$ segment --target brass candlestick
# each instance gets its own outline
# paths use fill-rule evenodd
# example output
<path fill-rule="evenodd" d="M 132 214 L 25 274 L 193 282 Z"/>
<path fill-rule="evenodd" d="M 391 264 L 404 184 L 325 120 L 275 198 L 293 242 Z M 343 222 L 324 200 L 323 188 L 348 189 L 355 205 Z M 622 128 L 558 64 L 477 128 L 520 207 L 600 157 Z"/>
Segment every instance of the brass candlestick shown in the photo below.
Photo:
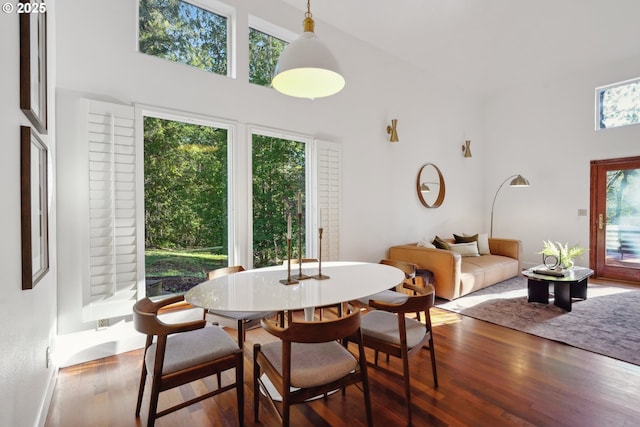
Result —
<path fill-rule="evenodd" d="M 288 285 L 299 283 L 298 281 L 291 277 L 291 239 L 289 236 L 287 239 L 288 252 L 287 273 L 287 279 L 283 279 L 279 281 L 279 282 L 283 284 Z"/>
<path fill-rule="evenodd" d="M 323 275 L 321 271 L 322 257 L 322 241 L 323 229 L 321 226 L 319 229 L 319 257 L 318 270 L 318 274 L 311 277 L 315 278 L 313 279 L 322 280 L 330 278 L 328 277 L 330 276 Z"/>
<path fill-rule="evenodd" d="M 301 228 L 302 213 L 298 211 L 298 246 L 299 254 L 298 258 L 299 272 L 298 274 L 293 276 L 293 278 L 299 280 L 303 280 L 311 278 L 311 276 L 306 275 L 302 273 L 302 255 L 301 236 L 301 232 L 302 226 Z"/>

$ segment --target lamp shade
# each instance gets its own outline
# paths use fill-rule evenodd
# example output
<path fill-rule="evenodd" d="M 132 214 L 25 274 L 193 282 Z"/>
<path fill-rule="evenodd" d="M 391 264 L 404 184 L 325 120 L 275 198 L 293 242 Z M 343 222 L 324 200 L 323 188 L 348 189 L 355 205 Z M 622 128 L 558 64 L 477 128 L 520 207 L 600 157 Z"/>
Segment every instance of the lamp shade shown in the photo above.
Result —
<path fill-rule="evenodd" d="M 520 175 L 517 175 L 510 183 L 511 188 L 512 187 L 529 187 L 529 183 L 528 180 Z"/>
<path fill-rule="evenodd" d="M 272 81 L 272 85 L 277 91 L 289 96 L 314 99 L 333 95 L 342 90 L 345 85 L 345 80 L 341 74 L 336 60 L 329 50 L 313 31 L 305 31 L 297 40 L 291 43 L 283 50 L 278 61 Z"/>

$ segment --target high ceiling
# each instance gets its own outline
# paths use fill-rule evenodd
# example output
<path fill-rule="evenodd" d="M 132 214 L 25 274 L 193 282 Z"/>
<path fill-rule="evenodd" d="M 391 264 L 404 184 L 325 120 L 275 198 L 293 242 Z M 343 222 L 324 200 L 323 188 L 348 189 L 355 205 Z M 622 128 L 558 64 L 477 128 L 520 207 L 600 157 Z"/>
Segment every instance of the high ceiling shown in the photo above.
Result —
<path fill-rule="evenodd" d="M 358 0 L 311 0 L 311 11 L 317 23 L 316 32 L 321 36 L 321 23 L 325 22 L 392 55 L 404 60 L 436 76 L 479 94 L 487 95 L 520 83 L 547 81 L 555 76 L 569 74 L 610 62 L 640 56 L 640 0 Z M 306 0 L 282 0 L 302 11 L 306 11 Z"/>

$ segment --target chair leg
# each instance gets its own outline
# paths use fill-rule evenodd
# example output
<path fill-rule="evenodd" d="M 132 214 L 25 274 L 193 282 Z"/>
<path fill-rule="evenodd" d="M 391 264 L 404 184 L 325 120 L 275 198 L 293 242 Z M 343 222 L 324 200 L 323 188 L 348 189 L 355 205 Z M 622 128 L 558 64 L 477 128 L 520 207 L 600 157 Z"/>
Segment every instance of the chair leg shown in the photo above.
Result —
<path fill-rule="evenodd" d="M 240 349 L 243 349 L 244 345 L 245 334 L 244 321 L 243 319 L 239 319 L 237 325 L 237 331 L 238 335 L 237 339 L 238 343 Z"/>
<path fill-rule="evenodd" d="M 435 350 L 433 340 L 433 335 L 429 340 L 429 348 L 431 360 L 432 368 L 433 379 L 434 383 L 434 387 L 438 387 L 437 371 L 436 364 Z"/>
<path fill-rule="evenodd" d="M 239 353 L 237 357 L 236 369 L 236 382 L 237 404 L 238 415 L 239 425 L 242 426 L 244 425 L 244 384 L 243 380 L 244 376 L 244 357 L 243 353 Z"/>
<path fill-rule="evenodd" d="M 411 404 L 410 395 L 411 397 L 411 389 L 409 371 L 409 359 L 408 354 L 405 350 L 402 357 L 403 371 L 405 386 L 405 397 L 407 408 L 407 424 L 408 426 L 412 425 Z"/>
<path fill-rule="evenodd" d="M 259 380 L 260 374 L 260 367 L 257 361 L 257 356 L 261 348 L 260 344 L 254 344 L 253 358 L 254 362 L 253 367 L 253 381 L 254 403 L 254 422 L 257 424 L 259 421 L 259 408 L 260 392 L 261 394 L 258 378 Z"/>
<path fill-rule="evenodd" d="M 150 399 L 149 411 L 148 416 L 147 427 L 154 427 L 156 418 L 158 401 L 159 395 L 159 387 L 156 375 L 153 378 Z"/>
<path fill-rule="evenodd" d="M 141 407 L 142 401 L 146 379 L 147 374 L 146 367 L 144 360 L 143 359 L 142 368 L 139 389 L 135 415 L 139 418 Z"/>

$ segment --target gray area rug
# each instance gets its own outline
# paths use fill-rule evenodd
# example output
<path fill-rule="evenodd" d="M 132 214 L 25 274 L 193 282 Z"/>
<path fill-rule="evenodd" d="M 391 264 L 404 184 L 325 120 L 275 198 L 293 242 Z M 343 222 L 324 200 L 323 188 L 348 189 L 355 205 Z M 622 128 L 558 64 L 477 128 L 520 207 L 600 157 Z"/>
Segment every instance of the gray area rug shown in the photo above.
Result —
<path fill-rule="evenodd" d="M 565 343 L 572 346 L 638 365 L 640 365 L 640 291 L 613 285 L 588 284 L 587 300 L 574 300 L 571 313 L 553 305 L 552 299 L 549 304 L 527 303 L 527 279 L 521 276 L 507 280 L 452 301 L 436 300 L 436 307 L 545 338 Z"/>

